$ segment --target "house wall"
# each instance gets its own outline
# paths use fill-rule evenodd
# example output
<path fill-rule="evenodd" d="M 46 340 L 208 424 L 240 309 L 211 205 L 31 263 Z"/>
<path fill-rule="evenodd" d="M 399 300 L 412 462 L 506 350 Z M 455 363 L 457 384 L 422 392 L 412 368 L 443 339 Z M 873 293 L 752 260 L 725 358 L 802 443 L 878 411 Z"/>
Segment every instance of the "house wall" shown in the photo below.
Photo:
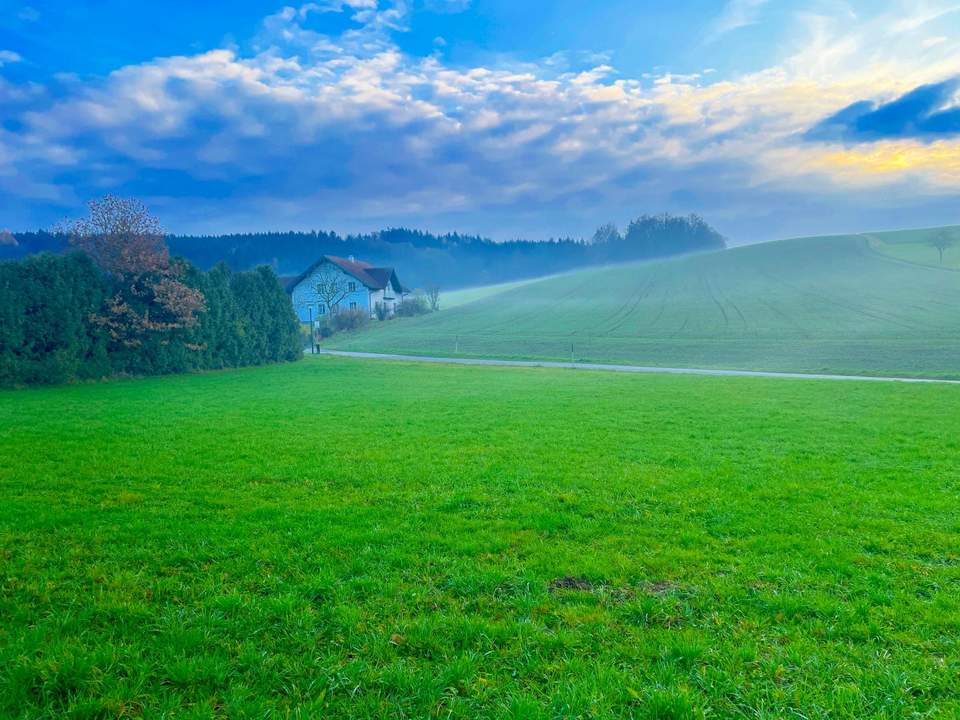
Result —
<path fill-rule="evenodd" d="M 291 298 L 296 314 L 302 322 L 310 321 L 311 309 L 313 320 L 324 318 L 330 309 L 322 308 L 327 312 L 321 312 L 323 302 L 317 294 L 315 288 L 318 273 L 325 265 L 320 265 L 307 277 L 296 286 L 291 293 Z M 348 310 L 352 303 L 356 303 L 356 307 L 370 313 L 373 306 L 370 301 L 370 291 L 361 282 L 334 265 L 333 267 L 344 276 L 345 281 L 356 283 L 356 290 L 347 295 L 338 305 L 340 310 Z"/>
<path fill-rule="evenodd" d="M 369 294 L 369 305 L 371 309 L 371 313 L 375 312 L 376 303 L 383 303 L 387 308 L 389 314 L 393 314 L 396 310 L 396 308 L 399 303 L 399 295 L 389 287 L 384 290 L 371 290 Z"/>

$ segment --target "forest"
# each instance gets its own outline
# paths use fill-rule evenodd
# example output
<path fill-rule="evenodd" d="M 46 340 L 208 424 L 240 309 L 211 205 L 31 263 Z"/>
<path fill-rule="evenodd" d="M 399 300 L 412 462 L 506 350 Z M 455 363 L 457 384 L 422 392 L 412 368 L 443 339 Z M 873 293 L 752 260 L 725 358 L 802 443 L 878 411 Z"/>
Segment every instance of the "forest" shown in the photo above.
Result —
<path fill-rule="evenodd" d="M 611 224 L 602 225 L 589 239 L 560 238 L 541 241 L 517 240 L 498 242 L 478 236 L 455 233 L 439 234 L 404 228 L 393 228 L 365 234 L 345 235 L 327 231 L 250 233 L 217 235 L 169 235 L 166 239 L 172 255 L 182 257 L 205 271 L 223 261 L 235 272 L 269 264 L 278 275 L 296 275 L 322 255 L 353 256 L 379 266 L 395 267 L 405 285 L 412 287 L 436 286 L 446 289 L 482 285 L 551 274 L 590 266 L 721 249 L 726 246 L 725 238 L 698 215 L 678 216 L 664 214 L 639 216 L 622 230 Z M 46 231 L 8 233 L 0 242 L 0 259 L 13 259 L 45 251 L 59 252 L 67 246 L 67 237 L 61 233 Z"/>

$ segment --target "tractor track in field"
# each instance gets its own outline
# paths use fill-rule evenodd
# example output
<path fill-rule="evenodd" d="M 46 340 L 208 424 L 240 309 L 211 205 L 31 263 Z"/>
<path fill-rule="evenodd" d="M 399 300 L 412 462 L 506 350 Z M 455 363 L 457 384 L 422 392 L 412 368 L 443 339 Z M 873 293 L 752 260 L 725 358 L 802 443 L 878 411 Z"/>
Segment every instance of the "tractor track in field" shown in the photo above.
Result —
<path fill-rule="evenodd" d="M 588 370 L 641 374 L 662 374 L 789 379 L 878 382 L 920 384 L 939 384 L 960 385 L 960 380 L 914 377 L 869 376 L 745 370 L 664 367 L 538 360 L 508 360 L 481 358 L 448 357 L 328 350 L 319 350 L 318 355 L 359 359 L 478 366 Z"/>
<path fill-rule="evenodd" d="M 747 321 L 743 313 L 735 302 L 731 299 L 729 295 L 720 290 L 716 290 L 717 294 L 723 301 L 731 306 L 742 324 L 744 333 L 748 333 L 749 327 Z"/>
<path fill-rule="evenodd" d="M 729 328 L 729 317 L 723 305 L 718 299 L 714 292 L 707 275 L 701 273 L 700 277 L 703 285 L 709 297 L 719 310 L 723 318 L 724 324 L 724 329 Z"/>
<path fill-rule="evenodd" d="M 661 296 L 660 304 L 656 315 L 653 320 L 648 323 L 646 327 L 649 331 L 655 328 L 665 313 L 667 302 L 667 298 L 669 295 L 669 288 L 665 288 L 663 293 Z M 639 327 L 635 336 L 641 336 L 645 333 Z"/>
<path fill-rule="evenodd" d="M 629 306 L 624 315 L 618 319 L 617 323 L 606 330 L 605 333 L 611 334 L 620 328 L 629 320 L 640 304 L 649 294 L 655 280 L 655 276 L 650 276 L 647 281 L 641 288 L 631 302 L 625 303 L 624 307 Z M 616 314 L 620 314 L 619 310 Z"/>
<path fill-rule="evenodd" d="M 543 308 L 537 308 L 496 320 L 491 324 L 483 328 L 482 332 L 495 332 L 515 328 L 530 320 L 535 320 L 543 317 Z M 577 295 L 580 290 L 589 286 L 595 281 L 589 277 L 583 279 L 577 284 L 555 297 L 553 310 Z M 473 333 L 463 333 L 468 335 Z"/>
<path fill-rule="evenodd" d="M 893 318 L 880 314 L 868 307 L 851 302 L 843 298 L 826 292 L 818 292 L 810 288 L 805 288 L 783 280 L 777 277 L 768 271 L 760 271 L 760 275 L 777 284 L 787 288 L 797 293 L 861 316 L 884 323 L 901 327 L 912 330 L 913 326 L 900 321 L 894 317 Z"/>
<path fill-rule="evenodd" d="M 813 337 L 806 328 L 802 325 L 794 318 L 783 311 L 773 303 L 761 297 L 760 299 L 761 304 L 768 308 L 772 313 L 788 324 L 792 325 L 801 335 L 802 339 L 810 339 Z"/>

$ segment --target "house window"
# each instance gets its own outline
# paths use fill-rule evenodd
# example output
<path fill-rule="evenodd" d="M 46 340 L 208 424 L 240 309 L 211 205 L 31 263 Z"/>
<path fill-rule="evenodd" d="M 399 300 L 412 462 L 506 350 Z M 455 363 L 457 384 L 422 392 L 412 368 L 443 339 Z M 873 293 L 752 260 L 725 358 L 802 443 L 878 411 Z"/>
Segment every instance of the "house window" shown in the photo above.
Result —
<path fill-rule="evenodd" d="M 326 314 L 326 308 L 324 304 L 320 303 L 317 307 L 317 311 L 318 315 L 322 315 Z"/>
<path fill-rule="evenodd" d="M 348 288 L 349 292 L 355 292 L 357 288 L 357 286 L 356 282 L 349 282 L 348 284 Z"/>
<path fill-rule="evenodd" d="M 350 306 L 350 310 L 354 310 L 357 309 L 357 303 L 355 302 L 351 302 L 349 308 Z"/>

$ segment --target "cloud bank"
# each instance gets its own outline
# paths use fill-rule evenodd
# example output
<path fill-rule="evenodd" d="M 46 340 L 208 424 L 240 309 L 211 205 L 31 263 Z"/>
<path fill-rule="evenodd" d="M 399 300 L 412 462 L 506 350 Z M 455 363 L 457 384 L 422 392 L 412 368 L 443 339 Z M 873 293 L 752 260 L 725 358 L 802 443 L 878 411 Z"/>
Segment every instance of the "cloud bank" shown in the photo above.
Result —
<path fill-rule="evenodd" d="M 577 66 L 551 58 L 534 63 L 505 59 L 489 66 L 463 67 L 446 62 L 440 51 L 423 58 L 402 53 L 394 40 L 410 23 L 407 5 L 369 0 L 327 0 L 283 9 L 265 19 L 248 52 L 228 48 L 121 67 L 105 77 L 81 80 L 66 75 L 43 86 L 0 80 L 0 197 L 4 226 L 36 225 L 76 211 L 82 200 L 108 191 L 140 196 L 178 231 L 208 231 L 321 226 L 350 231 L 400 223 L 484 232 L 500 237 L 587 233 L 599 222 L 655 210 L 703 211 L 726 232 L 745 239 L 816 229 L 810 221 L 854 222 L 842 208 L 863 212 L 882 204 L 874 198 L 877 183 L 912 189 L 909 194 L 887 193 L 906 207 L 940 208 L 941 199 L 960 188 L 960 176 L 942 169 L 959 165 L 960 147 L 951 139 L 960 118 L 952 105 L 960 59 L 943 41 L 896 57 L 890 47 L 920 47 L 929 30 L 922 16 L 909 23 L 899 10 L 852 31 L 849 16 L 797 14 L 797 48 L 778 62 L 750 75 L 722 78 L 706 73 L 627 78 L 610 62 Z M 753 1 L 722 26 L 728 30 L 752 22 Z M 315 30 L 320 15 L 341 20 L 336 35 Z M 451 13 L 467 7 L 463 0 L 432 0 Z"/>

